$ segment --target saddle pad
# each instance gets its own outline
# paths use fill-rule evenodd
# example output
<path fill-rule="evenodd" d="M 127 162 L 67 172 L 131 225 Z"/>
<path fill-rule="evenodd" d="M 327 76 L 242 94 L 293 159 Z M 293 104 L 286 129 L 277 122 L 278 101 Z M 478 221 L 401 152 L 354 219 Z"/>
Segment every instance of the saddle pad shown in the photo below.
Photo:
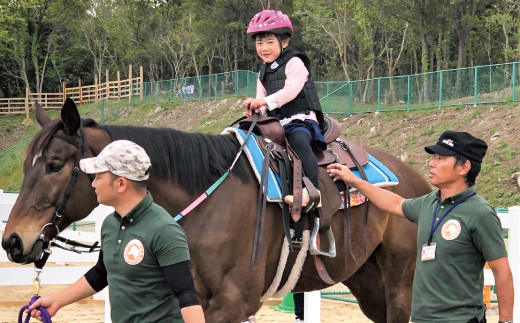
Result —
<path fill-rule="evenodd" d="M 262 168 L 264 157 L 257 143 L 257 135 L 252 132 L 244 148 L 244 152 L 248 159 L 258 181 L 260 183 L 262 172 Z M 272 169 L 269 169 L 267 192 L 267 201 L 272 202 L 282 202 L 283 198 L 280 183 L 281 182 L 279 176 L 274 173 Z M 227 128 L 223 130 L 222 134 L 226 134 L 231 133 L 235 134 L 240 144 L 243 143 L 247 133 L 241 129 L 235 128 Z"/>
<path fill-rule="evenodd" d="M 363 167 L 364 170 L 369 182 L 376 186 L 383 187 L 397 185 L 399 184 L 399 180 L 394 173 L 372 155 L 368 154 L 369 158 L 368 164 Z M 357 177 L 362 178 L 358 170 L 354 170 L 352 171 Z M 350 191 L 355 191 L 356 189 L 354 188 Z"/>
<path fill-rule="evenodd" d="M 377 186 L 382 187 L 391 186 L 399 184 L 399 181 L 395 174 L 377 159 L 369 154 L 369 162 L 364 166 L 364 170 L 369 182 Z M 262 168 L 264 157 L 256 141 L 257 136 L 252 132 L 244 149 L 244 151 L 256 176 L 259 183 L 260 183 Z M 283 200 L 280 184 L 280 177 L 269 168 L 267 195 L 267 201 L 272 202 L 282 202 Z M 237 128 L 227 128 L 223 130 L 222 134 L 235 134 L 240 144 L 242 144 L 246 135 L 246 132 Z M 360 178 L 361 178 L 359 171 L 353 169 L 353 173 Z M 350 191 L 357 191 L 354 188 Z M 364 202 L 360 200 L 360 204 Z"/>

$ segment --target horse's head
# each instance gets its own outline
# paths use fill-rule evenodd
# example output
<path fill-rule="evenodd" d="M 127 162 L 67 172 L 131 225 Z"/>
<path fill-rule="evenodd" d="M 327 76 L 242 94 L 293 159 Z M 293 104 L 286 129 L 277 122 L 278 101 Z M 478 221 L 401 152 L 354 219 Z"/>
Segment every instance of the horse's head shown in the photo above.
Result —
<path fill-rule="evenodd" d="M 79 170 L 79 159 L 96 155 L 109 142 L 108 135 L 100 138 L 100 129 L 83 128 L 82 121 L 75 104 L 71 99 L 67 99 L 61 111 L 61 119 L 51 120 L 39 104 L 35 105 L 36 119 L 42 128 L 34 137 L 28 148 L 23 167 L 24 177 L 19 196 L 10 214 L 2 239 L 2 245 L 11 261 L 19 263 L 30 263 L 39 259 L 47 243 L 71 223 L 87 216 L 97 205 L 96 197 L 89 176 Z"/>

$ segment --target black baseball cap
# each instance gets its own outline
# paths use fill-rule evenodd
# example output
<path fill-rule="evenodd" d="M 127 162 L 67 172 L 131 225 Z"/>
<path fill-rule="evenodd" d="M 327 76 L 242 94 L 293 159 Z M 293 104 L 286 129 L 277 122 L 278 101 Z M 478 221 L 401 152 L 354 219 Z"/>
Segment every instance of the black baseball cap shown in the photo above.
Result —
<path fill-rule="evenodd" d="M 466 132 L 459 132 L 447 130 L 440 137 L 435 145 L 427 146 L 425 147 L 425 151 L 430 154 L 437 154 L 443 156 L 451 156 L 459 154 L 473 161 L 480 163 L 485 155 L 487 150 L 487 144 L 482 140 L 477 138 Z"/>

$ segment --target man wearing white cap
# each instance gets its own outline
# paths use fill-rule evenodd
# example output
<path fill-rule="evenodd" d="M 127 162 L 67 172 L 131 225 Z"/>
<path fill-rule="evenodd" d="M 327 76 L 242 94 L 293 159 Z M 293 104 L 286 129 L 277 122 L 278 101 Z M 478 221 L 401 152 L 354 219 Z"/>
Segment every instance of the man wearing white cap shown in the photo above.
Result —
<path fill-rule="evenodd" d="M 92 295 L 108 285 L 110 289 L 111 318 L 114 323 L 144 322 L 181 322 L 194 323 L 204 322 L 204 315 L 194 288 L 193 279 L 191 275 L 187 240 L 183 230 L 162 207 L 154 203 L 147 186 L 151 165 L 151 161 L 144 149 L 131 141 L 117 140 L 106 146 L 97 157 L 80 160 L 80 168 L 86 173 L 96 175 L 92 185 L 95 190 L 99 203 L 115 207 L 115 212 L 107 217 L 103 223 L 101 233 L 102 246 L 97 264 L 75 283 L 55 294 L 40 298 L 27 311 L 43 305 L 52 317 L 62 307 Z M 40 317 L 40 311 L 32 311 L 32 317 Z"/>

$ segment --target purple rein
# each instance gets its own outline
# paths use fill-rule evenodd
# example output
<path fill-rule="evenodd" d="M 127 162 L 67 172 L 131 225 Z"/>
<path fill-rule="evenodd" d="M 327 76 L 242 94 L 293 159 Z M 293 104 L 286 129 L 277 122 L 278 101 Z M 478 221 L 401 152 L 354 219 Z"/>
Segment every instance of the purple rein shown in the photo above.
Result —
<path fill-rule="evenodd" d="M 25 310 L 31 306 L 40 296 L 38 295 L 34 295 L 31 299 L 29 303 L 29 304 L 23 306 L 20 310 L 18 318 L 18 323 L 22 323 L 23 316 Z M 49 314 L 46 309 L 42 306 L 38 306 L 35 310 L 39 310 L 41 312 L 42 322 L 45 323 L 52 323 L 51 318 Z M 30 320 L 30 315 L 32 311 L 28 313 L 26 318 L 23 322 L 24 323 L 28 323 Z"/>

